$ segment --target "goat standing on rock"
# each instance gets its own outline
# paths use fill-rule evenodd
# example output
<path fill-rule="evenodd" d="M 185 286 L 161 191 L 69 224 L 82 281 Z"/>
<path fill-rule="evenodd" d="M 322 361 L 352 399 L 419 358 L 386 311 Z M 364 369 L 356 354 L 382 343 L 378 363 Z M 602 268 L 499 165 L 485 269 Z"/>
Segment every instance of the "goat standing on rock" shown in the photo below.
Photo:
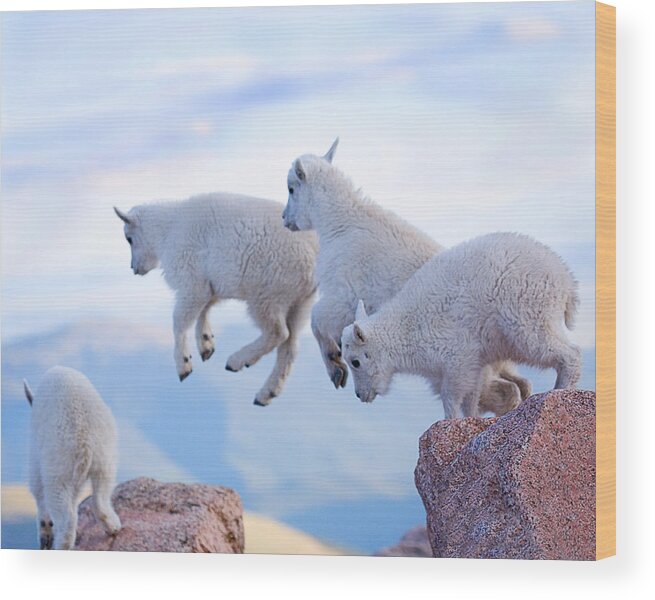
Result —
<path fill-rule="evenodd" d="M 232 194 L 217 193 L 193 197 L 184 201 L 135 206 L 126 214 L 115 208 L 116 213 L 124 223 L 124 232 L 132 253 L 131 266 L 135 274 L 142 275 L 161 265 L 166 282 L 176 293 L 173 323 L 175 342 L 174 357 L 180 382 L 192 372 L 191 355 L 187 346 L 187 330 L 196 322 L 196 342 L 203 362 L 214 353 L 214 338 L 207 316 L 213 305 L 224 299 L 246 300 L 249 313 L 262 332 L 261 336 L 228 358 L 226 369 L 234 372 L 253 365 L 262 357 L 277 348 L 277 357 L 273 371 L 257 394 L 254 403 L 263 406 L 280 393 L 297 353 L 298 335 L 309 314 L 315 293 L 314 268 L 318 245 L 314 233 L 294 235 L 283 227 L 280 221 L 281 206 L 276 202 Z"/>
<path fill-rule="evenodd" d="M 364 402 L 372 402 L 377 394 L 385 394 L 395 373 L 410 373 L 426 377 L 442 400 L 446 418 L 477 416 L 483 369 L 500 361 L 509 360 L 542 368 L 554 368 L 557 372 L 556 388 L 572 388 L 577 383 L 581 368 L 581 350 L 566 339 L 564 325 L 571 330 L 578 303 L 577 284 L 564 262 L 550 249 L 526 236 L 508 233 L 496 233 L 482 236 L 444 251 L 425 264 L 407 283 L 401 291 L 377 313 L 367 317 L 362 301 L 358 306 L 355 322 L 343 331 L 344 359 L 352 366 L 357 396 Z"/>
<path fill-rule="evenodd" d="M 111 495 L 114 485 L 117 459 L 115 422 L 112 414 L 91 383 L 83 374 L 73 369 L 53 366 L 45 375 L 35 395 L 24 381 L 25 394 L 32 409 L 31 424 L 29 484 L 37 504 L 37 521 L 41 549 L 72 549 L 75 544 L 78 515 L 77 506 L 80 493 L 85 482 L 90 478 L 93 491 L 93 504 L 96 515 L 109 535 L 117 534 L 121 527 L 120 519 L 111 505 Z"/>
<path fill-rule="evenodd" d="M 369 312 L 376 312 L 400 291 L 413 274 L 444 248 L 425 234 L 396 215 L 365 198 L 346 176 L 331 164 L 338 144 L 338 138 L 325 156 L 303 155 L 294 161 L 288 175 L 288 202 L 283 215 L 285 226 L 292 230 L 315 230 L 319 236 L 320 246 L 316 269 L 320 298 L 312 310 L 312 329 L 330 378 L 336 388 L 346 386 L 348 368 L 341 358 L 340 342 L 343 329 L 354 321 L 358 299 L 363 300 Z M 484 370 L 485 383 L 481 389 L 480 405 L 483 411 L 491 411 L 500 416 L 513 409 L 532 392 L 530 382 L 517 374 L 510 361 L 500 362 Z"/>

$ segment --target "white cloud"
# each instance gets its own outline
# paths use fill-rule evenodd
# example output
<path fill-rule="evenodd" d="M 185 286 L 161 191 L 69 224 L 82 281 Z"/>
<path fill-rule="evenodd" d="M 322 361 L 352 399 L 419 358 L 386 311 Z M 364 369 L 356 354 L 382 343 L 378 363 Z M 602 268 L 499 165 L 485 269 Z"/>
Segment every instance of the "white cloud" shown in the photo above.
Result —
<path fill-rule="evenodd" d="M 558 36 L 561 32 L 560 28 L 554 21 L 544 18 L 518 17 L 520 18 L 512 18 L 508 19 L 505 25 L 507 32 L 511 39 L 520 42 L 527 42 L 549 40 Z"/>
<path fill-rule="evenodd" d="M 365 8 L 351 8 L 352 22 L 339 32 L 347 39 L 348 61 L 341 59 L 340 50 L 310 39 L 318 24 L 302 28 L 304 53 L 292 50 L 267 29 L 274 50 L 266 52 L 260 42 L 237 46 L 228 37 L 200 53 L 201 44 L 181 36 L 164 49 L 155 45 L 137 59 L 121 55 L 103 83 L 126 81 L 126 85 L 113 85 L 110 94 L 92 94 L 91 101 L 57 102 L 47 111 L 27 102 L 11 105 L 19 112 L 4 119 L 4 136 L 23 123 L 38 141 L 21 154 L 6 146 L 3 165 L 34 172 L 34 179 L 3 189 L 3 282 L 8 286 L 3 311 L 6 316 L 31 311 L 29 299 L 43 281 L 50 306 L 83 310 L 88 304 L 117 316 L 143 301 L 154 314 L 169 314 L 171 294 L 154 274 L 141 281 L 129 276 L 129 252 L 110 206 L 128 207 L 159 198 L 183 198 L 198 192 L 228 190 L 286 201 L 285 176 L 292 159 L 303 152 L 324 152 L 337 134 L 342 138 L 336 161 L 376 202 L 396 211 L 446 245 L 489 231 L 507 229 L 526 232 L 559 249 L 574 240 L 581 245 L 594 243 L 593 64 L 588 68 L 583 50 L 570 59 L 579 69 L 546 69 L 544 74 L 531 73 L 532 89 L 518 87 L 506 107 L 481 103 L 470 86 L 457 87 L 481 61 L 514 92 L 514 75 L 535 69 L 532 54 L 517 49 L 501 69 L 498 55 L 486 56 L 484 37 L 474 37 L 479 28 L 498 15 L 511 35 L 553 36 L 562 24 L 536 8 L 524 7 L 519 12 L 481 7 L 441 7 L 418 18 L 402 11 L 395 19 L 412 19 L 421 25 L 413 37 L 394 32 L 385 45 L 374 45 L 378 25 L 392 22 L 392 13 L 374 9 L 364 39 L 347 37 L 357 30 L 356 20 L 368 14 Z M 45 125 L 78 119 L 97 119 L 105 138 L 98 142 L 73 136 L 62 147 Z M 211 105 L 200 102 L 208 90 L 220 91 L 222 83 L 244 94 L 242 108 L 223 121 Z M 251 90 L 250 84 L 289 77 L 310 82 L 294 96 L 266 100 L 267 91 Z M 12 90 L 40 99 L 38 79 L 12 82 Z M 93 61 L 90 55 L 81 72 L 68 83 L 92 88 Z M 312 10 L 305 13 L 289 11 L 284 27 L 297 28 Z M 474 55 L 451 51 L 464 36 L 472 36 Z M 100 148 L 113 160 L 84 162 L 88 144 L 94 152 Z M 143 148 L 134 160 L 120 161 L 121 155 L 135 147 Z M 41 167 L 61 164 L 63 172 L 43 175 Z M 171 136 L 170 146 L 152 140 L 163 133 Z M 161 27 L 177 28 L 161 14 Z M 441 77 L 454 77 L 451 87 L 442 85 Z M 265 95 L 251 103 L 243 102 L 259 92 Z M 202 35 L 210 35 L 205 23 L 198 22 Z M 181 113 L 167 114 L 169 106 L 180 107 Z M 133 24 L 127 30 L 132 36 L 140 30 Z M 539 59 L 548 67 L 548 52 Z M 146 110 L 143 124 L 135 117 Z M 186 28 L 195 20 L 186 14 Z M 330 84 L 332 76 L 347 77 Z M 555 44 L 552 59 L 559 61 Z"/>
<path fill-rule="evenodd" d="M 140 69 L 139 74 L 144 77 L 165 78 L 183 75 L 204 76 L 226 71 L 239 73 L 242 80 L 246 75 L 253 76 L 261 66 L 260 61 L 248 55 L 231 54 L 220 56 L 197 56 L 175 59 L 160 60 L 154 64 Z"/>

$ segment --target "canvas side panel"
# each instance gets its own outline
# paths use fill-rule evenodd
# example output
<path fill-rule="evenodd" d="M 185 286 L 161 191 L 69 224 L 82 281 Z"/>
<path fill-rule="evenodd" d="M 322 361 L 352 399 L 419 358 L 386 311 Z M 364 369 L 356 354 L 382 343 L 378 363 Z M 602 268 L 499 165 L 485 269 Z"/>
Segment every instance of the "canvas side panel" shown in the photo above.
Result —
<path fill-rule="evenodd" d="M 616 554 L 616 316 L 616 224 L 615 220 L 616 206 L 616 26 L 615 7 L 596 2 L 596 371 L 597 393 L 596 436 L 596 498 L 597 514 L 596 537 L 596 558 L 601 559 Z"/>

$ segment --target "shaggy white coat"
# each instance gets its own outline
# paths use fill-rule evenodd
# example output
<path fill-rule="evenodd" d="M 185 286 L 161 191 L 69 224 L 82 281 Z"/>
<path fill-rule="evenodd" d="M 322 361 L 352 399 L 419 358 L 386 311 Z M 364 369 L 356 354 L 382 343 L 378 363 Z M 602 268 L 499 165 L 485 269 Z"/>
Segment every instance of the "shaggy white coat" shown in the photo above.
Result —
<path fill-rule="evenodd" d="M 295 235 L 283 227 L 281 219 L 282 205 L 273 201 L 226 193 L 216 193 L 193 197 L 185 201 L 140 205 L 133 208 L 126 214 L 114 209 L 125 224 L 124 231 L 132 251 L 132 268 L 135 274 L 143 275 L 158 266 L 162 267 L 166 281 L 176 294 L 173 323 L 175 341 L 174 358 L 180 382 L 192 372 L 191 354 L 187 346 L 187 332 L 194 322 L 197 347 L 203 361 L 214 353 L 214 338 L 208 319 L 210 308 L 225 298 L 246 301 L 249 314 L 262 332 L 261 336 L 229 357 L 225 369 L 235 372 L 253 365 L 262 357 L 277 348 L 277 358 L 272 372 L 255 397 L 255 404 L 266 405 L 281 392 L 297 353 L 298 335 L 309 314 L 315 293 L 314 268 L 319 245 L 314 233 Z"/>
<path fill-rule="evenodd" d="M 544 245 L 526 236 L 512 233 L 496 233 L 479 237 L 439 253 L 419 270 L 395 297 L 374 314 L 367 317 L 363 304 L 359 305 L 355 322 L 343 332 L 344 359 L 352 366 L 357 396 L 364 402 L 371 402 L 377 394 L 385 394 L 395 373 L 411 373 L 426 377 L 443 401 L 446 418 L 477 415 L 479 393 L 484 380 L 483 369 L 500 361 L 512 361 L 542 368 L 554 368 L 557 372 L 556 388 L 574 387 L 581 373 L 581 350 L 567 339 L 564 327 L 572 328 L 578 302 L 577 283 L 561 258 Z"/>
<path fill-rule="evenodd" d="M 362 299 L 368 313 L 374 313 L 399 292 L 413 274 L 443 248 L 431 238 L 392 212 L 384 209 L 366 198 L 341 171 L 331 164 L 338 141 L 337 139 L 325 156 L 305 155 L 295 160 L 288 175 L 289 197 L 283 216 L 286 226 L 292 230 L 316 230 L 320 241 L 316 270 L 320 298 L 312 310 L 312 330 L 317 341 L 329 376 L 336 388 L 346 386 L 348 368 L 341 358 L 340 342 L 343 329 L 354 321 L 358 300 Z M 519 376 L 510 362 L 485 370 L 486 381 L 480 400 L 482 409 L 501 415 L 512 409 L 532 392 L 529 381 Z"/>
<path fill-rule="evenodd" d="M 121 529 L 121 523 L 111 504 L 111 495 L 115 482 L 117 458 L 115 421 L 109 409 L 89 380 L 81 373 L 73 369 L 58 366 L 48 370 L 34 395 L 25 381 L 25 394 L 31 406 L 31 430 L 30 441 L 29 486 L 37 505 L 37 526 L 41 549 L 73 549 L 75 542 L 78 515 L 77 504 L 83 486 L 90 478 L 95 512 L 108 534 L 114 535 Z"/>

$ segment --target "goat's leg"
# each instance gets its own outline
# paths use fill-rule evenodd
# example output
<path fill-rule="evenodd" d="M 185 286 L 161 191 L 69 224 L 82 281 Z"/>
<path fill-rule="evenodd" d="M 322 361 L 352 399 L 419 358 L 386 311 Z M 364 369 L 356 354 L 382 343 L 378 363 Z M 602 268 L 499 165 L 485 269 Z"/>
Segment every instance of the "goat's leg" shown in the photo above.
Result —
<path fill-rule="evenodd" d="M 195 335 L 197 347 L 202 360 L 206 361 L 213 355 L 215 348 L 214 336 L 209 322 L 208 315 L 211 309 L 219 300 L 213 297 L 202 309 L 196 322 Z"/>
<path fill-rule="evenodd" d="M 30 466 L 30 489 L 35 498 L 37 506 L 37 527 L 39 547 L 43 550 L 48 550 L 52 549 L 54 541 L 53 522 L 46 505 L 43 485 L 38 464 L 33 460 Z"/>
<path fill-rule="evenodd" d="M 289 309 L 286 319 L 289 335 L 287 339 L 277 347 L 277 356 L 274 368 L 264 385 L 258 392 L 255 398 L 254 404 L 264 406 L 269 404 L 273 398 L 281 393 L 285 382 L 291 371 L 292 366 L 298 352 L 298 335 L 306 321 L 314 299 L 314 293 L 300 301 Z"/>
<path fill-rule="evenodd" d="M 114 469 L 105 467 L 98 468 L 91 473 L 90 478 L 92 483 L 94 511 L 97 517 L 101 522 L 107 534 L 111 535 L 115 535 L 121 530 L 121 522 L 111 503 L 111 494 L 114 484 L 115 476 Z"/>
<path fill-rule="evenodd" d="M 515 384 L 520 391 L 521 400 L 524 400 L 532 394 L 532 386 L 530 381 L 517 373 L 515 365 L 509 361 L 502 361 L 497 367 L 497 374 L 499 378 L 506 380 Z"/>
<path fill-rule="evenodd" d="M 312 332 L 319 345 L 320 351 L 329 377 L 336 389 L 347 386 L 348 370 L 346 363 L 342 360 L 341 349 L 341 335 L 344 328 L 349 324 L 343 316 L 348 314 L 348 310 L 344 307 L 329 304 L 323 299 L 313 307 L 311 321 Z"/>
<path fill-rule="evenodd" d="M 519 387 L 515 382 L 500 376 L 497 365 L 488 365 L 482 371 L 482 383 L 480 392 L 479 405 L 480 412 L 492 412 L 497 416 L 501 416 L 512 410 L 518 406 L 522 399 L 521 391 Z"/>
<path fill-rule="evenodd" d="M 173 326 L 175 343 L 174 352 L 174 357 L 179 380 L 183 381 L 192 371 L 191 355 L 187 345 L 187 331 L 197 319 L 199 315 L 208 302 L 208 298 L 205 296 L 194 295 L 193 293 L 178 293 L 173 316 Z"/>
<path fill-rule="evenodd" d="M 479 415 L 479 406 L 480 394 L 483 383 L 482 368 L 478 365 L 471 363 L 461 363 L 448 365 L 444 368 L 440 394 L 444 407 L 445 419 L 451 419 L 465 417 L 475 417 Z"/>
<path fill-rule="evenodd" d="M 227 370 L 235 372 L 239 371 L 243 368 L 253 366 L 257 361 L 287 340 L 289 336 L 289 330 L 286 323 L 286 311 L 280 311 L 279 309 L 275 312 L 270 312 L 262 311 L 253 316 L 262 330 L 262 334 L 254 341 L 233 354 L 228 359 L 226 365 Z"/>
<path fill-rule="evenodd" d="M 568 341 L 560 323 L 554 323 L 544 320 L 543 322 L 532 323 L 530 330 L 526 327 L 516 332 L 513 342 L 515 354 L 514 359 L 521 357 L 526 363 L 543 368 L 554 368 L 558 372 L 554 388 L 574 388 L 578 381 L 581 373 L 582 359 L 582 353 L 579 347 Z"/>
<path fill-rule="evenodd" d="M 71 485 L 56 489 L 47 489 L 46 496 L 48 504 L 48 509 L 52 517 L 54 528 L 54 548 L 57 550 L 69 550 L 74 548 L 76 539 L 77 519 L 76 494 Z"/>

